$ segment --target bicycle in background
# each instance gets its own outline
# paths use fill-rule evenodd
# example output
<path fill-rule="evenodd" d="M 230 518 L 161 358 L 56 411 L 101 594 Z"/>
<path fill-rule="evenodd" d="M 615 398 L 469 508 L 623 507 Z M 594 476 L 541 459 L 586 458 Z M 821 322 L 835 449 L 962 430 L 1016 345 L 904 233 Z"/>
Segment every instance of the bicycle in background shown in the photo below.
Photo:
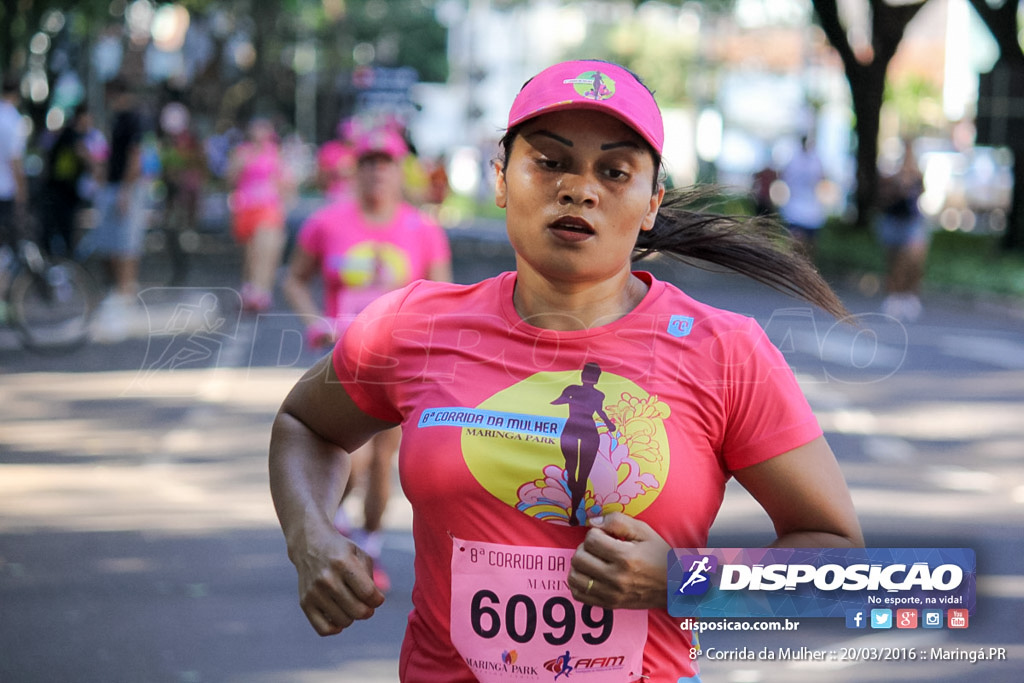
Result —
<path fill-rule="evenodd" d="M 35 241 L 26 237 L 23 228 L 12 244 L 0 244 L 0 294 L 3 305 L 3 324 L 13 328 L 23 346 L 33 351 L 58 353 L 69 352 L 81 346 L 89 338 L 91 321 L 99 300 L 99 290 L 94 280 L 82 265 L 70 259 L 45 255 Z"/>

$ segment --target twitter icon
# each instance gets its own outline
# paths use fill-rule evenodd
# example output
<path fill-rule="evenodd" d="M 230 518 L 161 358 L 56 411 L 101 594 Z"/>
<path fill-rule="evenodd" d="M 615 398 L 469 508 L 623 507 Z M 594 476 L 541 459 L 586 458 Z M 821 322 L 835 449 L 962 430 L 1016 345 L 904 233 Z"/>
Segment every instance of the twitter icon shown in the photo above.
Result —
<path fill-rule="evenodd" d="M 871 627 L 877 629 L 892 629 L 892 611 L 889 609 L 871 609 Z"/>

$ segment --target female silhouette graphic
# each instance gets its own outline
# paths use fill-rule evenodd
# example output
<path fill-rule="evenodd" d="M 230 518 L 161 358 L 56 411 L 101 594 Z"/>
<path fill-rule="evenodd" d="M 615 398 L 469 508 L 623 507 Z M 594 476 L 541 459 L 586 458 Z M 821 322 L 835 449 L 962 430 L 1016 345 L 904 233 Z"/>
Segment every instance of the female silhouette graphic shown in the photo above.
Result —
<path fill-rule="evenodd" d="M 560 445 L 565 461 L 565 467 L 571 499 L 569 522 L 571 526 L 579 526 L 586 513 L 580 509 L 584 500 L 588 481 L 599 447 L 599 431 L 594 419 L 595 412 L 603 421 L 610 433 L 616 427 L 603 408 L 605 394 L 595 388 L 602 370 L 595 362 L 586 363 L 581 372 L 582 384 L 567 386 L 558 398 L 552 401 L 552 405 L 568 404 L 569 416 L 561 433 Z"/>

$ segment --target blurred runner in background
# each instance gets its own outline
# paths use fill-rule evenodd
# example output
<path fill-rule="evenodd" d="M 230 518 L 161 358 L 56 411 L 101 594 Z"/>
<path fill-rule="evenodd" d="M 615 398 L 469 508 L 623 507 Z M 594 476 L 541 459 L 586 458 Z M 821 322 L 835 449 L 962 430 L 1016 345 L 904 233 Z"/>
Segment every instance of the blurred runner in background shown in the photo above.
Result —
<path fill-rule="evenodd" d="M 282 289 L 293 310 L 309 321 L 306 334 L 309 345 L 320 349 L 334 344 L 357 314 L 378 296 L 420 279 L 451 281 L 450 249 L 444 231 L 414 207 L 404 202 L 402 164 L 409 151 L 401 136 L 388 126 L 361 132 L 352 144 L 355 159 L 354 198 L 335 201 L 311 215 L 301 228 Z M 354 528 L 341 507 L 335 521 L 339 531 L 351 538 L 374 559 L 374 580 L 383 591 L 391 584 L 380 562 L 381 541 L 379 532 L 391 488 L 392 461 L 399 444 L 400 430 L 392 428 L 377 435 L 365 446 L 353 454 L 353 466 L 345 496 L 356 486 L 365 486 L 363 528 Z M 317 304 L 312 285 L 319 276 L 323 284 L 323 312 Z"/>
<path fill-rule="evenodd" d="M 905 322 L 915 322 L 923 312 L 919 296 L 930 244 L 930 236 L 927 220 L 920 210 L 919 200 L 924 190 L 923 175 L 917 163 L 911 140 L 904 139 L 902 161 L 894 174 L 879 179 L 879 201 L 881 208 L 876 224 L 878 237 L 886 252 L 886 297 L 882 305 L 882 312 Z"/>
<path fill-rule="evenodd" d="M 233 189 L 229 202 L 233 220 L 232 225 L 234 237 L 244 248 L 241 297 L 243 309 L 252 312 L 263 312 L 271 307 L 277 269 L 280 265 L 285 242 L 285 203 L 292 190 L 292 183 L 282 159 L 277 136 L 271 122 L 264 118 L 254 118 L 247 127 L 247 139 L 232 150 L 227 180 Z"/>

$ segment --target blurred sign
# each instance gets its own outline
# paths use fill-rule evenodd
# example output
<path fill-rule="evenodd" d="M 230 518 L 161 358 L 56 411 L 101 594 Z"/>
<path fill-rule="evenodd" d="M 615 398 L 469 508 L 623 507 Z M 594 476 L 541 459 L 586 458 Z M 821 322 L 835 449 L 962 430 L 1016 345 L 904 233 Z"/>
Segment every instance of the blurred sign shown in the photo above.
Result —
<path fill-rule="evenodd" d="M 413 67 L 399 67 L 395 68 L 362 66 L 355 69 L 352 75 L 352 83 L 356 91 L 356 113 L 364 113 L 382 110 L 392 113 L 407 112 L 415 108 L 409 96 L 410 88 L 419 81 L 418 72 Z"/>

